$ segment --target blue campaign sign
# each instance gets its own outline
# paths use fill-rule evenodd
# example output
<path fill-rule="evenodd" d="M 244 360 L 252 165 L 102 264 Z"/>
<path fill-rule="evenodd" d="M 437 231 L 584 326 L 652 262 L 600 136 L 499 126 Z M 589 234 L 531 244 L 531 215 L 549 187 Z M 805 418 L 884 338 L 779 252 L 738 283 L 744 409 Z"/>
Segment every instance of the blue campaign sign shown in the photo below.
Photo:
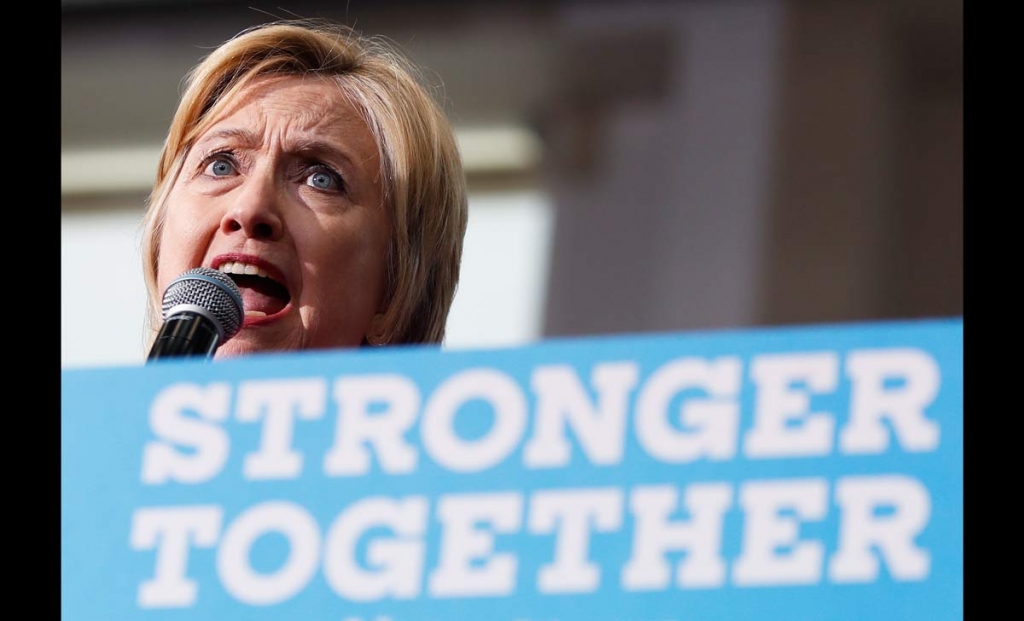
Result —
<path fill-rule="evenodd" d="M 958 619 L 963 615 L 963 325 L 960 319 L 554 340 L 523 348 L 445 352 L 427 347 L 263 355 L 216 362 L 166 362 L 142 367 L 66 370 L 62 373 L 62 619 L 295 619 L 345 621 L 602 621 Z"/>

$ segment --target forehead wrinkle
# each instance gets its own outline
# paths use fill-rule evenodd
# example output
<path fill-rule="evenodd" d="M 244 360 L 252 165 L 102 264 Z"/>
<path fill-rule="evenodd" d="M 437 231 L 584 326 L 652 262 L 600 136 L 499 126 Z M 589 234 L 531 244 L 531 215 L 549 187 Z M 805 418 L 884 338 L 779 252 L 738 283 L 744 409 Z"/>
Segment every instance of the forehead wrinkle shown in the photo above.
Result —
<path fill-rule="evenodd" d="M 304 154 L 323 155 L 329 158 L 339 159 L 350 164 L 356 161 L 348 150 L 343 147 L 332 142 L 314 138 L 300 138 L 287 145 L 286 150 L 290 153 L 303 155 Z"/>
<path fill-rule="evenodd" d="M 304 91 L 301 87 L 307 84 L 305 77 L 288 76 L 282 77 L 275 76 L 259 79 L 235 95 L 236 101 L 223 112 L 208 133 L 200 139 L 200 143 L 225 139 L 235 142 L 242 148 L 254 150 L 269 147 L 264 141 L 277 142 L 285 152 L 296 154 L 319 154 L 338 157 L 340 163 L 361 168 L 368 164 L 373 165 L 379 155 L 376 141 L 357 105 L 347 91 L 327 79 L 320 83 L 331 87 L 332 93 L 325 97 L 322 93 Z M 289 91 L 288 97 L 282 97 L 280 91 Z M 266 134 L 271 130 L 276 137 Z"/>
<path fill-rule="evenodd" d="M 373 163 L 378 155 L 377 143 L 365 120 L 348 97 L 338 89 L 339 99 L 316 99 L 312 107 L 302 110 L 294 121 L 294 130 L 286 133 L 286 151 L 298 153 L 320 153 L 334 155 L 351 164 Z"/>
<path fill-rule="evenodd" d="M 202 137 L 198 143 L 200 145 L 210 142 L 214 142 L 224 140 L 228 140 L 248 148 L 255 148 L 261 141 L 257 133 L 247 128 L 242 128 L 228 127 L 214 130 L 207 133 Z"/>

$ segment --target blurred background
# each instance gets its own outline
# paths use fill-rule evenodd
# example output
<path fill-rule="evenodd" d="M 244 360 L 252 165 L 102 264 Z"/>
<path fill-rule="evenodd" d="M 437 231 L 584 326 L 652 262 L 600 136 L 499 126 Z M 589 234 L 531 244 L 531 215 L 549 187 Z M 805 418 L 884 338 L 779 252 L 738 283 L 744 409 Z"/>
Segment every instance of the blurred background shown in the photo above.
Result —
<path fill-rule="evenodd" d="M 275 1 L 264 6 L 253 0 L 62 0 L 61 99 L 61 367 L 142 364 L 145 296 L 139 253 L 139 225 L 162 143 L 188 70 L 215 47 L 247 26 L 280 18 L 327 17 L 386 38 L 422 67 L 457 129 L 468 178 L 470 214 L 460 285 L 450 318 L 446 348 L 511 346 L 551 337 L 953 316 L 963 314 L 963 9 L 960 0 L 511 1 Z"/>

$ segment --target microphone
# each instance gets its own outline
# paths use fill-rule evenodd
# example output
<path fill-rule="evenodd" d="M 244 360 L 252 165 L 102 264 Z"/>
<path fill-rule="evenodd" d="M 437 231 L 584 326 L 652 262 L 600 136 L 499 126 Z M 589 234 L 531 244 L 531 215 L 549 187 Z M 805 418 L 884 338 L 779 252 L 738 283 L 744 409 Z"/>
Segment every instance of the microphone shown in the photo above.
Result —
<path fill-rule="evenodd" d="M 240 331 L 244 316 L 242 296 L 237 286 L 229 276 L 214 269 L 200 267 L 186 271 L 168 285 L 163 297 L 162 306 L 164 322 L 149 352 L 147 362 L 162 359 L 186 357 L 199 357 L 212 358 L 216 349 Z"/>

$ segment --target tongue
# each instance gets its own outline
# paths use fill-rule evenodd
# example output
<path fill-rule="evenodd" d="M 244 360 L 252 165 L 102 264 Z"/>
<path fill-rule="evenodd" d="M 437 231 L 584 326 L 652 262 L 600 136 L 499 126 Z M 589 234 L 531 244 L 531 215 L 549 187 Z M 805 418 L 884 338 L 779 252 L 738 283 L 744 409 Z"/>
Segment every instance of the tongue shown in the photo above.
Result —
<path fill-rule="evenodd" d="M 244 308 L 247 313 L 251 311 L 258 311 L 271 316 L 281 311 L 287 305 L 288 300 L 280 285 L 262 278 L 254 277 L 244 277 L 235 279 L 242 295 Z"/>
<path fill-rule="evenodd" d="M 251 311 L 259 311 L 266 315 L 272 315 L 280 311 L 286 306 L 286 302 L 281 300 L 261 293 L 255 289 L 244 287 L 239 287 L 243 298 L 244 308 L 247 314 Z"/>

